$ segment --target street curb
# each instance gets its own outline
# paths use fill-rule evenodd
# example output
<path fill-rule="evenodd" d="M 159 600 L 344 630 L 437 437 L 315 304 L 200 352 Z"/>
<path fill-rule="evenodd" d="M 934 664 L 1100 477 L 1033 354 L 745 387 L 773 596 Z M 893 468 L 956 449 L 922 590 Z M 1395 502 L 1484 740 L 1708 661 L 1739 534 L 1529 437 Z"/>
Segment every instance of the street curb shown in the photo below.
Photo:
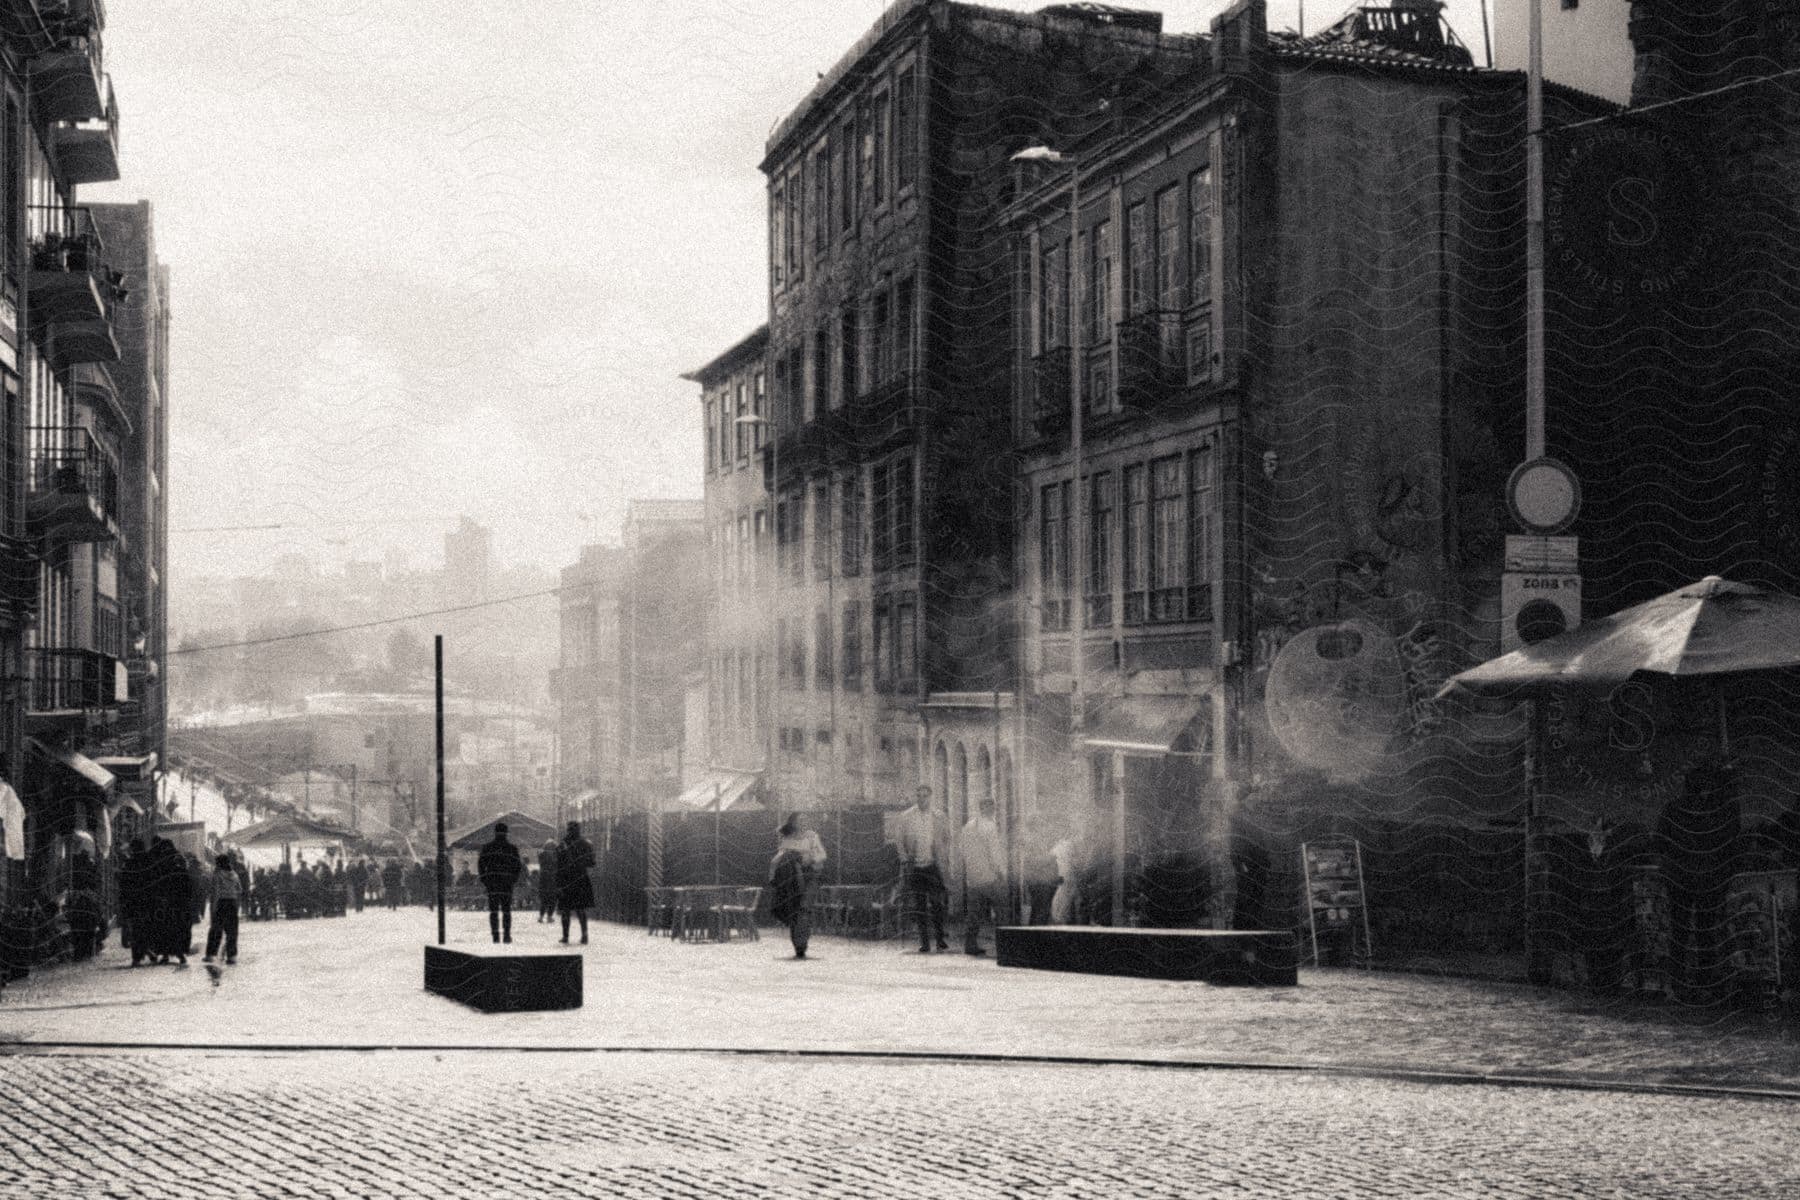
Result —
<path fill-rule="evenodd" d="M 0 1056 L 21 1056 L 43 1051 L 189 1051 L 248 1054 L 366 1053 L 474 1053 L 667 1055 L 1034 1066 L 1119 1067 L 1180 1071 L 1234 1071 L 1374 1079 L 1408 1083 L 1595 1092 L 1690 1098 L 1733 1099 L 1800 1103 L 1800 1088 L 1721 1084 L 1687 1084 L 1629 1080 L 1600 1076 L 1502 1073 L 1460 1069 L 1282 1062 L 1277 1060 L 1184 1059 L 979 1052 L 610 1045 L 486 1045 L 362 1043 L 227 1043 L 71 1040 L 0 1043 Z"/>

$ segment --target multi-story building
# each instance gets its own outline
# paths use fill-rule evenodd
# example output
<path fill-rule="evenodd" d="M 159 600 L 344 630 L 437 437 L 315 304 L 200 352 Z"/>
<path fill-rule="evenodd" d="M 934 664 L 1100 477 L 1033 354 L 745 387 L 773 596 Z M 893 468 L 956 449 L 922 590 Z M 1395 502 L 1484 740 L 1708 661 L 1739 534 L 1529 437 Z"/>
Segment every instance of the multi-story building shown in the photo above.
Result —
<path fill-rule="evenodd" d="M 685 695 L 690 675 L 705 665 L 706 640 L 695 633 L 704 629 L 711 598 L 703 585 L 707 571 L 704 500 L 631 500 L 622 531 L 624 555 L 619 646 L 621 719 L 618 777 L 632 808 L 660 809 L 679 795 L 685 756 L 702 750 L 686 745 Z"/>
<path fill-rule="evenodd" d="M 148 812 L 153 805 L 157 772 L 166 758 L 167 672 L 167 526 L 169 274 L 156 252 L 152 205 L 142 203 L 92 206 L 94 218 L 107 243 L 112 264 L 125 274 L 132 292 L 116 328 L 122 357 L 113 365 L 93 364 L 77 374 L 79 388 L 117 396 L 125 418 L 119 484 L 118 616 L 102 606 L 106 637 L 122 642 L 131 695 L 105 742 L 100 763 L 118 779 L 118 791 Z"/>
<path fill-rule="evenodd" d="M 457 530 L 445 535 L 445 562 L 444 573 L 446 594 L 466 602 L 478 602 L 487 598 L 491 565 L 491 530 L 465 516 L 461 516 Z"/>
<path fill-rule="evenodd" d="M 1205 53 L 1201 39 L 1162 37 L 1159 15 L 1070 4 L 1027 15 L 935 0 L 896 3 L 775 129 L 762 162 L 770 194 L 770 317 L 767 352 L 775 438 L 761 453 L 768 488 L 775 496 L 772 684 L 776 746 L 770 796 L 781 807 L 906 803 L 921 776 L 922 704 L 932 694 L 992 693 L 1013 686 L 1011 415 L 1005 401 L 1011 260 L 998 214 L 1014 179 L 1007 157 L 1025 143 L 1052 139 L 1103 103 L 1115 116 L 1196 66 Z"/>
<path fill-rule="evenodd" d="M 29 864 L 23 879 L 50 894 L 85 831 L 104 860 L 109 850 L 117 811 L 113 776 L 82 753 L 104 744 L 107 728 L 130 699 L 123 557 L 132 551 L 122 528 L 121 457 L 134 433 L 133 415 L 105 367 L 122 357 L 115 325 L 144 296 L 115 261 L 91 211 L 75 202 L 78 185 L 118 179 L 117 109 L 102 59 L 103 6 L 87 0 L 8 0 L 0 9 L 5 146 L 0 168 L 0 380 L 5 392 L 0 574 L 4 581 L 0 671 L 9 682 L 0 710 L 0 771 L 23 795 Z"/>
<path fill-rule="evenodd" d="M 582 548 L 578 562 L 562 569 L 560 592 L 559 661 L 551 677 L 551 695 L 557 706 L 556 792 L 561 803 L 584 813 L 594 808 L 605 784 L 609 804 L 616 802 L 618 794 L 615 772 L 620 750 L 620 592 L 623 580 L 623 552 L 617 547 L 589 545 Z"/>
<path fill-rule="evenodd" d="M 1433 4 L 1404 0 L 1386 8 L 1363 7 L 1311 38 L 1267 34 L 1260 2 L 1239 3 L 1213 22 L 1206 66 L 1127 123 L 1101 123 L 1063 146 L 1060 166 L 1022 165 L 1023 188 L 1011 211 L 1018 261 L 1014 378 L 1024 491 L 1016 542 L 1031 614 L 1022 632 L 1029 801 L 1040 843 L 1067 837 L 1076 844 L 1085 919 L 1179 921 L 1230 918 L 1234 846 L 1254 841 L 1285 868 L 1299 839 L 1330 831 L 1421 839 L 1442 824 L 1461 837 L 1520 811 L 1519 726 L 1452 723 L 1432 697 L 1449 672 L 1497 652 L 1502 480 L 1522 455 L 1521 78 L 1476 68 Z M 1470 871 L 1417 921 L 1465 919 L 1487 878 Z M 1607 109 L 1555 88 L 1558 119 Z M 1070 186 L 1079 182 L 1079 213 L 1070 239 Z M 1418 880 L 1386 875 L 1390 896 Z"/>
<path fill-rule="evenodd" d="M 760 452 L 765 436 L 767 326 L 763 326 L 684 378 L 700 385 L 705 443 L 704 520 L 711 556 L 708 574 L 713 605 L 707 623 L 706 679 L 707 685 L 705 766 L 734 803 L 755 785 L 773 748 L 774 727 L 769 720 L 764 659 L 770 643 L 772 573 L 760 568 L 769 530 L 769 509 Z"/>

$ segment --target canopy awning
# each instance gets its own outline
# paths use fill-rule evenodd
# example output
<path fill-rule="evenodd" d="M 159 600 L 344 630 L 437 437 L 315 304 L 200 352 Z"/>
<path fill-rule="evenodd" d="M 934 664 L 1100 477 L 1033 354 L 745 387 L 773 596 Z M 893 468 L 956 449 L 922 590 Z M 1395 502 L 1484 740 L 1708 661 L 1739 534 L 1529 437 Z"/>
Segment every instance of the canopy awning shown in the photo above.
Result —
<path fill-rule="evenodd" d="M 149 779 L 158 764 L 158 755 L 153 751 L 141 755 L 121 756 L 98 756 L 94 761 L 121 780 L 132 781 L 140 781 Z"/>
<path fill-rule="evenodd" d="M 1211 737 L 1211 704 L 1207 698 L 1187 696 L 1131 696 L 1097 698 L 1089 703 L 1086 726 L 1079 740 L 1089 749 L 1113 750 L 1136 755 L 1161 755 L 1204 751 Z"/>
<path fill-rule="evenodd" d="M 540 847 L 544 842 L 555 840 L 558 833 L 551 825 L 541 820 L 516 811 L 509 811 L 453 833 L 447 838 L 447 848 L 454 850 L 478 850 L 493 840 L 496 825 L 503 822 L 508 825 L 508 840 L 522 847 Z"/>
<path fill-rule="evenodd" d="M 140 815 L 144 814 L 144 809 L 137 799 L 128 793 L 121 791 L 114 795 L 111 806 L 111 811 L 115 813 L 122 811 L 130 811 Z"/>
<path fill-rule="evenodd" d="M 100 764 L 76 751 L 66 750 L 55 754 L 55 760 L 97 791 L 103 796 L 109 795 L 116 784 L 116 777 Z"/>
<path fill-rule="evenodd" d="M 712 771 L 680 794 L 675 807 L 679 809 L 711 810 L 716 806 L 719 811 L 726 811 L 745 798 L 760 778 L 760 772 Z"/>
<path fill-rule="evenodd" d="M 280 814 L 225 835 L 224 840 L 234 845 L 255 846 L 360 842 L 362 837 L 353 830 L 310 819 L 300 814 Z"/>

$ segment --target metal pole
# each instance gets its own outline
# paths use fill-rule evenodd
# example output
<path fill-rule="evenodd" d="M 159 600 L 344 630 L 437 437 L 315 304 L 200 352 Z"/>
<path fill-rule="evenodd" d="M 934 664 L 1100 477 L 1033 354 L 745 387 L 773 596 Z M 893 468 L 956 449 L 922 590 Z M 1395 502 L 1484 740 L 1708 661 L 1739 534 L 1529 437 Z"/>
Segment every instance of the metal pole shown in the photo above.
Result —
<path fill-rule="evenodd" d="M 445 767 L 443 635 L 434 635 L 436 770 L 436 892 L 438 945 L 446 944 L 446 871 L 447 863 L 445 813 Z"/>
<path fill-rule="evenodd" d="M 1545 425 L 1544 211 L 1542 141 L 1543 111 L 1543 81 L 1541 0 L 1529 0 L 1529 27 L 1526 111 L 1526 173 L 1527 227 L 1526 256 L 1527 353 L 1526 376 L 1526 462 L 1543 457 L 1546 448 Z"/>

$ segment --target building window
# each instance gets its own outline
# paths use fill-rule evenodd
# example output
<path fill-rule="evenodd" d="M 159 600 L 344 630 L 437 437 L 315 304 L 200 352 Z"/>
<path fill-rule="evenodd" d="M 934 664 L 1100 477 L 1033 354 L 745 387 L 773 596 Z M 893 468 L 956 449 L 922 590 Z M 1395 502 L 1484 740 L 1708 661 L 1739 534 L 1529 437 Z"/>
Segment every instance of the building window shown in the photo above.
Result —
<path fill-rule="evenodd" d="M 1188 506 L 1188 569 L 1187 620 L 1210 620 L 1212 616 L 1212 566 L 1214 555 L 1214 514 L 1215 462 L 1212 445 L 1208 444 L 1188 454 L 1189 501 Z"/>
<path fill-rule="evenodd" d="M 812 408 L 814 416 L 821 415 L 834 406 L 831 396 L 831 357 L 830 332 L 828 326 L 822 326 L 814 333 L 813 344 L 812 385 Z"/>
<path fill-rule="evenodd" d="M 806 634 L 804 620 L 797 619 L 788 623 L 791 637 L 785 645 L 789 659 L 789 674 L 796 690 L 805 690 L 807 683 L 806 648 Z"/>
<path fill-rule="evenodd" d="M 1058 244 L 1043 249 L 1041 265 L 1041 301 L 1040 324 L 1042 349 L 1049 350 L 1066 345 L 1068 324 L 1068 290 L 1066 245 Z"/>
<path fill-rule="evenodd" d="M 908 567 L 916 561 L 916 546 L 914 532 L 914 483 L 912 458 L 902 457 L 890 465 L 890 486 L 893 498 L 893 565 L 896 569 Z"/>
<path fill-rule="evenodd" d="M 788 539 L 789 548 L 787 565 L 789 577 L 796 583 L 805 582 L 805 545 L 805 500 L 803 492 L 794 492 L 786 503 L 789 524 Z"/>
<path fill-rule="evenodd" d="M 917 662 L 916 607 L 913 598 L 910 594 L 902 597 L 896 605 L 895 626 L 896 666 L 895 674 L 897 686 L 903 690 L 916 690 L 918 677 Z"/>
<path fill-rule="evenodd" d="M 874 636 L 873 641 L 874 685 L 877 692 L 886 692 L 892 689 L 892 669 L 890 657 L 893 645 L 891 608 L 883 598 L 878 598 L 873 605 Z"/>
<path fill-rule="evenodd" d="M 846 577 L 860 575 L 862 561 L 863 521 L 863 499 L 860 474 L 854 470 L 842 481 L 839 533 L 840 572 Z"/>
<path fill-rule="evenodd" d="M 1101 221 L 1095 225 L 1088 239 L 1088 254 L 1089 266 L 1086 294 L 1084 298 L 1089 326 L 1089 344 L 1099 346 L 1111 338 L 1110 281 L 1114 253 L 1111 221 Z"/>
<path fill-rule="evenodd" d="M 829 691 L 834 684 L 833 639 L 830 614 L 826 609 L 815 612 L 814 663 L 816 688 L 821 691 Z"/>
<path fill-rule="evenodd" d="M 767 414 L 766 378 L 765 372 L 759 369 L 754 373 L 751 411 L 753 415 L 766 418 Z M 765 425 L 760 422 L 754 422 L 749 424 L 750 444 L 752 450 L 760 450 L 769 434 Z"/>
<path fill-rule="evenodd" d="M 860 168 L 858 177 L 859 197 L 859 212 L 863 205 L 873 206 L 880 201 L 875 191 L 875 124 L 873 110 L 865 108 L 860 118 Z"/>
<path fill-rule="evenodd" d="M 785 237 L 785 225 L 786 211 L 785 194 L 782 187 L 777 186 L 772 194 L 770 210 L 770 258 L 774 286 L 778 289 L 784 285 L 786 256 Z"/>
<path fill-rule="evenodd" d="M 1185 515 L 1186 498 L 1183 483 L 1183 460 L 1179 454 L 1154 460 L 1150 465 L 1151 505 L 1151 587 L 1150 620 L 1162 622 L 1185 620 L 1185 599 L 1187 538 Z"/>
<path fill-rule="evenodd" d="M 802 276 L 804 241 L 804 210 L 805 192 L 803 175 L 797 168 L 789 177 L 787 187 L 786 233 L 784 243 L 788 264 L 788 277 L 790 282 L 798 282 Z"/>
<path fill-rule="evenodd" d="M 1150 233 L 1148 208 L 1140 201 L 1129 206 L 1126 211 L 1126 254 L 1127 266 L 1125 283 L 1124 310 L 1127 317 L 1141 313 L 1151 308 L 1153 248 Z"/>
<path fill-rule="evenodd" d="M 740 463 L 747 461 L 749 450 L 750 424 L 740 419 L 749 415 L 748 390 L 746 383 L 740 379 L 736 386 L 736 412 L 739 419 L 734 422 L 736 457 Z"/>
<path fill-rule="evenodd" d="M 753 586 L 760 577 L 764 560 L 769 556 L 769 511 L 765 508 L 759 508 L 754 515 L 754 535 L 753 552 L 751 556 L 751 581 Z"/>
<path fill-rule="evenodd" d="M 1090 507 L 1085 591 L 1087 608 L 1086 621 L 1092 627 L 1111 623 L 1112 571 L 1114 554 L 1113 525 L 1115 506 L 1115 476 L 1110 472 L 1100 472 L 1091 477 L 1088 484 L 1090 491 L 1088 502 Z"/>
<path fill-rule="evenodd" d="M 1159 307 L 1171 311 L 1181 309 L 1180 212 L 1181 191 L 1177 184 L 1161 190 L 1156 197 L 1156 284 Z"/>
<path fill-rule="evenodd" d="M 889 95 L 883 91 L 874 97 L 873 135 L 871 173 L 871 203 L 878 207 L 887 199 L 888 155 L 891 143 L 891 124 L 892 118 Z"/>
<path fill-rule="evenodd" d="M 1212 173 L 1209 165 L 1194 172 L 1189 176 L 1188 287 L 1190 304 L 1209 302 L 1211 295 Z"/>
<path fill-rule="evenodd" d="M 705 460 L 708 473 L 712 472 L 716 463 L 718 429 L 717 420 L 717 403 L 710 399 L 705 402 Z"/>
<path fill-rule="evenodd" d="M 1045 630 L 1060 630 L 1068 628 L 1069 619 L 1068 602 L 1070 578 L 1069 555 L 1069 509 L 1070 483 L 1060 482 L 1042 486 L 1040 494 L 1040 579 L 1042 625 Z"/>
<path fill-rule="evenodd" d="M 840 388 L 846 402 L 862 394 L 859 364 L 859 347 L 860 329 L 857 309 L 853 306 L 846 309 L 840 319 Z"/>
<path fill-rule="evenodd" d="M 747 515 L 738 517 L 736 538 L 733 547 L 734 563 L 733 570 L 735 579 L 740 587 L 754 584 L 754 546 L 751 539 L 750 517 Z"/>
<path fill-rule="evenodd" d="M 874 296 L 872 314 L 874 344 L 872 357 L 873 383 L 878 386 L 890 379 L 893 373 L 893 352 L 894 336 L 892 306 L 887 289 L 884 285 Z"/>
<path fill-rule="evenodd" d="M 778 673 L 778 683 L 785 687 L 789 681 L 790 669 L 790 660 L 786 650 L 789 643 L 789 622 L 784 618 L 779 618 L 777 622 L 776 641 L 781 650 L 777 657 Z"/>
<path fill-rule="evenodd" d="M 861 606 L 859 601 L 852 601 L 845 604 L 843 613 L 842 652 L 843 683 L 846 690 L 860 691 L 862 686 L 861 630 Z"/>
<path fill-rule="evenodd" d="M 811 169 L 813 181 L 812 230 L 816 258 L 822 255 L 828 240 L 830 213 L 829 183 L 830 175 L 829 165 L 830 157 L 828 138 L 813 154 L 811 160 Z"/>
<path fill-rule="evenodd" d="M 903 375 L 914 370 L 916 307 L 914 279 L 908 278 L 900 281 L 897 286 L 894 315 L 895 321 L 895 370 Z"/>
<path fill-rule="evenodd" d="M 848 234 L 854 230 L 856 206 L 856 127 L 853 119 L 846 119 L 840 127 L 838 137 L 839 151 L 838 180 L 839 231 Z"/>
<path fill-rule="evenodd" d="M 1147 527 L 1148 491 L 1146 467 L 1137 465 L 1126 468 L 1123 473 L 1124 515 L 1122 546 L 1124 603 L 1123 618 L 1126 623 L 1142 623 L 1147 615 L 1148 561 Z"/>
<path fill-rule="evenodd" d="M 828 482 L 819 482 L 813 489 L 812 569 L 814 578 L 821 580 L 828 578 L 831 573 L 832 548 L 831 543 L 832 521 L 831 489 Z"/>
<path fill-rule="evenodd" d="M 918 159 L 918 115 L 915 71 L 910 67 L 901 71 L 897 78 L 895 92 L 895 114 L 897 165 L 897 189 L 903 189 L 915 183 Z"/>

